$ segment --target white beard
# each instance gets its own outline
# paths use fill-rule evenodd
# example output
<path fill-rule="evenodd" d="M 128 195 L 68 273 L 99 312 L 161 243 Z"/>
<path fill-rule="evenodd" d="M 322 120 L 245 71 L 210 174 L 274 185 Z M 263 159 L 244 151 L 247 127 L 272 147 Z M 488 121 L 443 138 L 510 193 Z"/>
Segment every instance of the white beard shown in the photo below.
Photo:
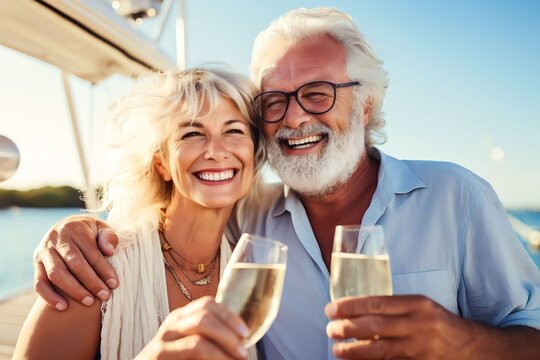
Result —
<path fill-rule="evenodd" d="M 270 165 L 277 173 L 283 182 L 302 195 L 313 197 L 321 197 L 329 194 L 348 181 L 357 168 L 365 149 L 364 129 L 362 116 L 364 111 L 361 106 L 353 106 L 349 127 L 339 134 L 334 133 L 329 127 L 321 123 L 303 126 L 297 129 L 280 128 L 268 142 L 268 152 Z M 299 138 L 320 133 L 325 134 L 327 143 L 325 147 L 318 153 L 302 155 L 285 155 L 281 148 L 280 140 L 293 137 Z"/>

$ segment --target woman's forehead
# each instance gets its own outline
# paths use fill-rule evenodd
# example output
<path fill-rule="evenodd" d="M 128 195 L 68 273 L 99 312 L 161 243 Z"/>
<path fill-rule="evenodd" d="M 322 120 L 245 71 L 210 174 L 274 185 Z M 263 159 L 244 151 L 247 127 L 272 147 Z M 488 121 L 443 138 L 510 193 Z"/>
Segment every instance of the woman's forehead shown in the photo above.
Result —
<path fill-rule="evenodd" d="M 209 116 L 210 117 L 198 118 L 184 121 L 178 123 L 178 128 L 192 127 L 203 128 L 210 126 L 219 125 L 226 126 L 238 124 L 242 124 L 248 126 L 249 122 L 243 117 L 239 118 L 226 118 L 224 117 L 220 118 Z"/>

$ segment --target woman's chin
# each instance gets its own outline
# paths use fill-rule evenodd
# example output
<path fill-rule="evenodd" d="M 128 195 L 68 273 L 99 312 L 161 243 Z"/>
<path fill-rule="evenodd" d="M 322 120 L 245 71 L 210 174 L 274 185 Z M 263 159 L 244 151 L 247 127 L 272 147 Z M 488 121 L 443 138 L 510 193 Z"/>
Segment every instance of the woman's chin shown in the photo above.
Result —
<path fill-rule="evenodd" d="M 202 197 L 198 199 L 197 203 L 206 208 L 213 209 L 219 209 L 232 208 L 241 197 L 233 196 L 227 195 L 229 196 L 222 196 Z"/>

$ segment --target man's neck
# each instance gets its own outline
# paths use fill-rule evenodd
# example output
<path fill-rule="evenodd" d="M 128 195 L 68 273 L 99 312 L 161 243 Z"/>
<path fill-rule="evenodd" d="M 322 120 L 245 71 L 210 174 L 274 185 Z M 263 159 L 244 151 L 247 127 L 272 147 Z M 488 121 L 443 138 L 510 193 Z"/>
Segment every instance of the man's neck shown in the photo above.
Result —
<path fill-rule="evenodd" d="M 329 269 L 333 240 L 334 230 L 336 225 L 360 224 L 371 202 L 372 197 L 377 187 L 378 174 L 380 162 L 368 156 L 366 152 L 363 156 L 356 171 L 352 175 L 348 182 L 340 186 L 333 192 L 327 195 L 320 197 L 310 197 L 299 195 L 300 198 L 305 208 L 326 265 Z"/>

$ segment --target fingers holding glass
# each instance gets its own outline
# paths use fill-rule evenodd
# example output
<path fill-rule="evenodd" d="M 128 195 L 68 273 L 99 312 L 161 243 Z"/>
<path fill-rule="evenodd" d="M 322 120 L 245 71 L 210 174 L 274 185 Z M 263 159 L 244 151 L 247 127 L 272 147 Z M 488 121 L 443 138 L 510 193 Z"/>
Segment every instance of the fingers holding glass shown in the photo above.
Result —
<path fill-rule="evenodd" d="M 287 247 L 280 242 L 254 235 L 244 234 L 237 245 L 225 270 L 224 275 L 219 285 L 216 300 L 234 313 L 239 315 L 245 322 L 249 330 L 249 334 L 244 344 L 247 347 L 252 346 L 266 333 L 277 315 L 281 299 L 286 267 Z"/>

